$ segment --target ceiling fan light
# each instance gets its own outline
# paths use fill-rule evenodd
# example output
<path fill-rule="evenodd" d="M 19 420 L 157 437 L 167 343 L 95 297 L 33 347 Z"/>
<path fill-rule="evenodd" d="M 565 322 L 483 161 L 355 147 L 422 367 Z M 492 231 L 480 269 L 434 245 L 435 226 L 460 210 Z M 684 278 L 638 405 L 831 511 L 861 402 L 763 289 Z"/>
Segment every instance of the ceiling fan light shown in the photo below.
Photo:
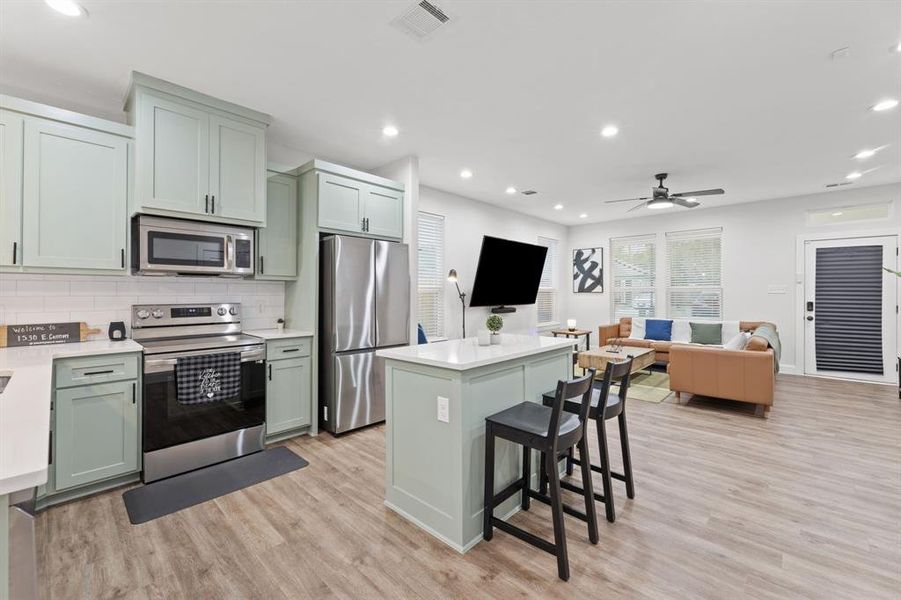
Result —
<path fill-rule="evenodd" d="M 652 200 L 647 204 L 647 208 L 654 210 L 670 208 L 674 205 L 672 201 L 666 200 L 661 199 L 659 200 Z"/>

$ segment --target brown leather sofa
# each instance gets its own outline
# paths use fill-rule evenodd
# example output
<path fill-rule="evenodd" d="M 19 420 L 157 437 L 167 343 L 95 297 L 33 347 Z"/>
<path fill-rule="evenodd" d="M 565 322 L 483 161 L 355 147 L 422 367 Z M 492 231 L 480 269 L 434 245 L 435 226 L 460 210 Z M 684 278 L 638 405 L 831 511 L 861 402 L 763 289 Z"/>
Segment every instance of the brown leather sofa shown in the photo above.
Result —
<path fill-rule="evenodd" d="M 622 343 L 627 346 L 649 347 L 654 349 L 657 361 L 667 363 L 671 390 L 676 392 L 676 401 L 681 402 L 682 392 L 746 402 L 757 405 L 756 414 L 763 417 L 767 415 L 773 402 L 775 376 L 774 353 L 763 338 L 752 336 L 744 350 L 727 350 L 718 347 L 693 345 L 670 342 L 635 339 L 628 339 L 631 329 L 631 318 L 622 318 L 618 324 L 599 326 L 600 345 Z M 739 330 L 751 332 L 765 322 L 740 321 Z"/>

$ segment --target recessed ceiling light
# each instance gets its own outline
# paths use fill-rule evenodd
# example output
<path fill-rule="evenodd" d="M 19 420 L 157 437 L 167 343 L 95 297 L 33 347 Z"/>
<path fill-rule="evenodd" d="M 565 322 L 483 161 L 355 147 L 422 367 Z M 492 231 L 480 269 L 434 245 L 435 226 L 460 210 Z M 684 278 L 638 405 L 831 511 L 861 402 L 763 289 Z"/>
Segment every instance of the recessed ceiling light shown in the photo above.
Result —
<path fill-rule="evenodd" d="M 834 217 L 842 216 L 843 213 L 840 211 L 835 211 L 837 212 L 833 212 L 832 215 Z"/>
<path fill-rule="evenodd" d="M 510 186 L 506 188 L 505 193 L 509 195 L 515 194 L 517 190 L 516 189 L 515 187 L 511 186 Z"/>
<path fill-rule="evenodd" d="M 877 150 L 875 149 L 864 149 L 854 155 L 854 158 L 861 160 L 870 158 L 876 154 Z"/>
<path fill-rule="evenodd" d="M 466 179 L 472 178 L 473 174 L 472 170 L 467 169 L 463 169 L 460 173 L 460 177 Z"/>
<path fill-rule="evenodd" d="M 872 107 L 873 111 L 881 112 L 895 108 L 898 104 L 898 99 L 886 99 L 879 102 Z"/>
<path fill-rule="evenodd" d="M 382 132 L 385 136 L 389 137 L 393 137 L 398 136 L 399 132 L 398 128 L 392 125 L 388 125 L 383 128 Z"/>
<path fill-rule="evenodd" d="M 583 213 L 579 215 L 579 218 L 582 219 L 586 218 L 589 216 L 585 213 Z"/>
<path fill-rule="evenodd" d="M 618 133 L 618 127 L 614 125 L 607 125 L 602 128 L 601 133 L 602 136 L 608 138 L 616 136 Z"/>
<path fill-rule="evenodd" d="M 846 179 L 850 180 L 854 180 L 858 179 L 862 177 L 862 173 L 858 171 L 857 171 L 849 173 L 846 177 Z"/>
<path fill-rule="evenodd" d="M 558 211 L 563 209 L 565 207 L 561 204 L 555 204 L 553 208 Z"/>
<path fill-rule="evenodd" d="M 87 13 L 85 9 L 79 4 L 71 0 L 45 0 L 46 4 L 61 14 L 72 17 L 85 16 Z"/>

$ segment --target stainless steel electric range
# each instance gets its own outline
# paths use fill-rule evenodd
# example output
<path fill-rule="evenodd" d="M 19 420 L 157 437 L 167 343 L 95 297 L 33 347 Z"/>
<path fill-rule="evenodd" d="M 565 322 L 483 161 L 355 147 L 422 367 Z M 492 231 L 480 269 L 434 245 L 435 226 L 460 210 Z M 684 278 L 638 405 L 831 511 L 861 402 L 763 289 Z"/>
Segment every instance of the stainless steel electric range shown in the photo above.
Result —
<path fill-rule="evenodd" d="M 184 305 L 136 305 L 132 307 L 132 337 L 143 346 L 143 419 L 142 423 L 143 481 L 147 483 L 262 450 L 264 437 L 266 372 L 263 340 L 242 333 L 240 303 L 213 303 Z M 237 365 L 237 358 L 218 355 L 240 354 L 240 385 L 231 393 L 226 393 L 211 400 L 191 401 L 179 397 L 178 372 L 189 359 L 202 364 L 204 359 L 189 357 L 210 357 L 211 364 L 227 358 Z"/>

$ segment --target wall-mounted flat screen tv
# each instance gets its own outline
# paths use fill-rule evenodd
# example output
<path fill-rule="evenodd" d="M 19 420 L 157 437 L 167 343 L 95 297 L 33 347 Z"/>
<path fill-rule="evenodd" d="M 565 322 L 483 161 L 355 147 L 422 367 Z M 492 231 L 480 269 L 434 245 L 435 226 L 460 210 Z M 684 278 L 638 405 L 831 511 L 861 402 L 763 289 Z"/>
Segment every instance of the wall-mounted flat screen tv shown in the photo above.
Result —
<path fill-rule="evenodd" d="M 547 247 L 488 236 L 484 236 L 469 306 L 501 306 L 526 305 L 535 303 L 547 252 Z"/>

